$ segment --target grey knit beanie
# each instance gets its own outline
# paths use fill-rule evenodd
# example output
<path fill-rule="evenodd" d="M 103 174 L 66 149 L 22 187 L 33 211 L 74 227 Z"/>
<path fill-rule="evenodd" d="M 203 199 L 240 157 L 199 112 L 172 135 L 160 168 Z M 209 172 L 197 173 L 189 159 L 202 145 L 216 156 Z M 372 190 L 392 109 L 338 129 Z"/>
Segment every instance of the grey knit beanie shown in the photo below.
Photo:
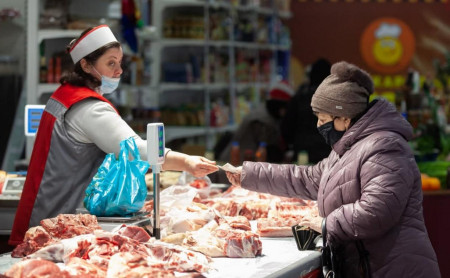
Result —
<path fill-rule="evenodd" d="M 354 65 L 343 61 L 331 65 L 331 73 L 319 86 L 312 97 L 311 106 L 314 112 L 320 112 L 340 117 L 346 117 L 352 119 L 365 110 L 368 105 L 368 99 L 374 90 L 373 81 L 368 73 Z"/>

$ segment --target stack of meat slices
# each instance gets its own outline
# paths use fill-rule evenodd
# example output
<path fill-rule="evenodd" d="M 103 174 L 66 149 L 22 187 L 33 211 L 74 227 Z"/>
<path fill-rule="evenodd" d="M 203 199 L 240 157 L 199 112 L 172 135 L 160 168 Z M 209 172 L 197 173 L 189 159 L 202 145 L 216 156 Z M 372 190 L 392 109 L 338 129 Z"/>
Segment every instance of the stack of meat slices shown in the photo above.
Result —
<path fill-rule="evenodd" d="M 12 257 L 23 257 L 33 253 L 41 248 L 63 239 L 70 238 L 79 235 L 92 233 L 93 231 L 101 228 L 98 224 L 97 219 L 95 216 L 87 214 L 61 214 L 56 217 L 42 220 L 40 226 L 32 227 L 26 233 L 23 242 L 17 246 L 12 252 Z"/>
<path fill-rule="evenodd" d="M 315 201 L 304 200 L 296 198 L 288 198 L 253 192 L 236 186 L 232 186 L 219 197 L 204 199 L 201 202 L 218 211 L 221 215 L 230 216 L 243 216 L 249 220 L 256 220 L 257 224 L 257 233 L 262 237 L 288 237 L 293 236 L 291 227 L 299 223 L 304 216 L 310 214 L 318 214 L 317 206 Z"/>
<path fill-rule="evenodd" d="M 251 231 L 251 227 L 248 219 L 242 216 L 232 217 L 220 217 L 220 216 L 196 231 L 187 231 L 183 233 L 178 233 L 166 236 L 162 241 L 177 244 L 192 250 L 197 251 L 209 256 L 214 257 L 252 258 L 261 255 L 262 251 L 262 243 L 258 234 Z"/>
<path fill-rule="evenodd" d="M 118 230 L 111 232 L 96 229 L 92 233 L 79 235 L 54 241 L 36 251 L 31 253 L 21 261 L 15 264 L 4 274 L 8 277 L 144 277 L 175 277 L 176 272 L 202 273 L 209 270 L 211 258 L 201 253 L 189 250 L 183 247 L 158 241 L 148 236 L 142 228 L 138 227 L 122 225 Z"/>

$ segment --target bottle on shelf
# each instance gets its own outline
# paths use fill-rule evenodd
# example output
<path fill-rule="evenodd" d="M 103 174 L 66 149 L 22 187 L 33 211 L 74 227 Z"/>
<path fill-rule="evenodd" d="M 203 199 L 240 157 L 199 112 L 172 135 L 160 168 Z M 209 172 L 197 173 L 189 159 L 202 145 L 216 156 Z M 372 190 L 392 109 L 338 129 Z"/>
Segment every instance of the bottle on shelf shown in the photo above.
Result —
<path fill-rule="evenodd" d="M 267 146 L 266 142 L 260 142 L 260 143 L 255 155 L 255 160 L 258 162 L 266 162 L 267 160 Z"/>
<path fill-rule="evenodd" d="M 43 55 L 40 59 L 40 78 L 39 76 L 40 83 L 46 83 L 47 81 L 47 75 L 48 69 L 47 71 L 46 57 L 44 56 Z"/>
<path fill-rule="evenodd" d="M 233 141 L 232 144 L 230 154 L 230 163 L 234 166 L 238 166 L 241 164 L 240 157 L 240 149 L 239 142 L 237 141 Z"/>
<path fill-rule="evenodd" d="M 53 81 L 54 83 L 58 83 L 61 77 L 62 72 L 61 65 L 61 56 L 56 56 L 55 61 L 54 77 Z"/>
<path fill-rule="evenodd" d="M 47 74 L 47 83 L 54 83 L 54 59 L 52 56 L 49 60 Z"/>

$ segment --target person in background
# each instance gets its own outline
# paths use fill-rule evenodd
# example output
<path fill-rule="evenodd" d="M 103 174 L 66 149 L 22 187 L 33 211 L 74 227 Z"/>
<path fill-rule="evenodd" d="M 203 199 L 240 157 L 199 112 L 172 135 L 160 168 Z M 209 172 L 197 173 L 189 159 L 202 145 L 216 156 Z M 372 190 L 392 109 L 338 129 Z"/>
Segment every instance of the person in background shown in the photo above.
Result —
<path fill-rule="evenodd" d="M 308 79 L 305 83 L 300 86 L 295 95 L 290 102 L 285 116 L 282 121 L 281 126 L 282 135 L 286 143 L 293 152 L 293 162 L 297 159 L 300 152 L 306 152 L 308 156 L 308 162 L 313 164 L 318 162 L 329 155 L 331 149 L 317 130 L 316 123 L 316 118 L 314 115 L 310 104 L 314 93 L 320 84 L 330 73 L 331 64 L 327 59 L 320 58 L 313 63 L 307 73 Z"/>
<path fill-rule="evenodd" d="M 218 160 L 223 161 L 230 161 L 230 153 L 233 142 L 237 142 L 240 150 L 240 162 L 245 158 L 255 160 L 257 150 L 261 143 L 265 144 L 267 151 L 267 156 L 266 161 L 273 162 L 282 162 L 284 158 L 284 154 L 286 150 L 286 146 L 281 135 L 280 122 L 286 111 L 289 102 L 294 94 L 293 88 L 285 81 L 280 81 L 273 86 L 270 91 L 267 99 L 264 104 L 258 107 L 245 116 L 227 146 L 222 152 Z"/>
<path fill-rule="evenodd" d="M 118 86 L 122 72 L 121 64 L 123 55 L 121 45 L 107 25 L 102 25 L 86 30 L 68 45 L 68 51 L 75 65 L 73 72 L 61 77 L 61 85 L 52 95 L 47 103 L 42 117 L 32 153 L 25 184 L 16 213 L 9 244 L 14 245 L 20 244 L 28 228 L 39 225 L 42 219 L 54 217 L 62 213 L 75 213 L 77 207 L 81 207 L 86 189 L 107 153 L 119 154 L 121 141 L 130 137 L 134 137 L 142 159 L 147 160 L 147 142 L 139 137 L 120 116 L 115 108 L 104 96 L 113 92 Z M 202 157 L 188 155 L 166 149 L 163 170 L 187 171 L 195 176 L 201 177 L 218 170 L 214 162 Z"/>
<path fill-rule="evenodd" d="M 327 243 L 337 250 L 337 257 L 342 261 L 343 277 L 416 277 L 441 277 L 436 255 L 430 241 L 423 218 L 421 178 L 413 153 L 408 143 L 413 134 L 411 125 L 406 121 L 391 103 L 384 99 L 376 99 L 369 103 L 369 97 L 374 92 L 373 82 L 368 73 L 354 65 L 346 62 L 339 62 L 332 66 L 331 73 L 316 90 L 311 102 L 312 109 L 317 116 L 317 126 L 320 133 L 333 149 L 327 158 L 312 166 L 302 165 L 273 164 L 257 162 L 244 162 L 236 174 L 226 173 L 230 182 L 249 190 L 283 196 L 303 198 L 317 201 L 320 216 L 305 216 L 300 224 L 321 232 L 323 223 L 327 229 Z M 369 261 L 367 268 L 359 264 L 365 259 Z"/>

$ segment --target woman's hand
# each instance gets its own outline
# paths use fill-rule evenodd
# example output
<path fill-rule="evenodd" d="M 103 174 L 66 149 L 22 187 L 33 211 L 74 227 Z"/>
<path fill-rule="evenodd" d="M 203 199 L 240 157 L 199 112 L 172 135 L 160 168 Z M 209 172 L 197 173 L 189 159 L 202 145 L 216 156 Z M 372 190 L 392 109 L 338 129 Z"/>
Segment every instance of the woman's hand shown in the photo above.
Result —
<path fill-rule="evenodd" d="M 300 222 L 299 221 L 299 225 L 306 226 L 313 230 L 318 231 L 316 232 L 322 233 L 322 223 L 323 217 L 321 217 L 317 215 L 310 214 L 305 216 L 304 216 Z"/>
<path fill-rule="evenodd" d="M 237 171 L 235 173 L 227 171 L 226 170 L 226 175 L 231 184 L 234 185 L 241 186 L 241 180 L 242 166 L 236 168 Z"/>
<path fill-rule="evenodd" d="M 215 161 L 212 161 L 200 156 L 189 156 L 185 158 L 186 171 L 188 172 L 194 176 L 197 177 L 203 177 L 209 174 L 218 170 L 218 166 L 217 166 Z"/>

